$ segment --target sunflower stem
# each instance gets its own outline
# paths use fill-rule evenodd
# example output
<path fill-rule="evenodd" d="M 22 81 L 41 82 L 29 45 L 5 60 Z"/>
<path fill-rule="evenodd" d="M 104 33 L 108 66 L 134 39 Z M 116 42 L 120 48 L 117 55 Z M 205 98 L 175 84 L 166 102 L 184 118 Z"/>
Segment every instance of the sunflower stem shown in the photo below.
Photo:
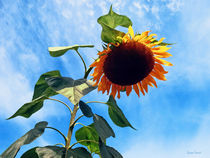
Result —
<path fill-rule="evenodd" d="M 73 132 L 73 130 L 75 122 L 74 119 L 75 121 L 76 114 L 79 108 L 77 103 L 75 106 L 74 104 L 74 108 L 71 116 L 68 132 L 67 137 L 67 141 L 65 146 L 66 150 L 66 153 L 65 158 L 67 158 L 67 154 L 70 144 Z"/>

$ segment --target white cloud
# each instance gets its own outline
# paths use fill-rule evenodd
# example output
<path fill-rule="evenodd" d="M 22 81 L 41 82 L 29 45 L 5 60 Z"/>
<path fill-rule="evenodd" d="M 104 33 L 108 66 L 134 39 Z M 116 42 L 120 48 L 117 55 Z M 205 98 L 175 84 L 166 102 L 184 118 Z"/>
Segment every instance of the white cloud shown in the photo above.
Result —
<path fill-rule="evenodd" d="M 138 17 L 139 18 L 145 17 L 144 16 L 144 9 L 140 3 L 141 2 L 137 2 L 135 1 L 131 4 L 133 5 L 129 7 L 130 12 L 135 13 Z"/>
<path fill-rule="evenodd" d="M 172 12 L 176 12 L 180 10 L 180 9 L 183 4 L 182 0 L 169 0 L 168 4 L 167 5 L 167 6 Z"/>

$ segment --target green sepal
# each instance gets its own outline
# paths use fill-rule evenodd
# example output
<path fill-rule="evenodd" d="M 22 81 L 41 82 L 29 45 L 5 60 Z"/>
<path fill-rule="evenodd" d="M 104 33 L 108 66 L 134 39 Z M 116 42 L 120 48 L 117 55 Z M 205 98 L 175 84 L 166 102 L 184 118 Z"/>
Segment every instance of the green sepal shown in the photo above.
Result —
<path fill-rule="evenodd" d="M 48 47 L 48 50 L 51 56 L 54 57 L 58 57 L 63 55 L 69 50 L 74 50 L 76 51 L 80 48 L 91 48 L 95 46 L 93 45 L 73 45 L 75 46 L 70 46 L 56 47 Z"/>

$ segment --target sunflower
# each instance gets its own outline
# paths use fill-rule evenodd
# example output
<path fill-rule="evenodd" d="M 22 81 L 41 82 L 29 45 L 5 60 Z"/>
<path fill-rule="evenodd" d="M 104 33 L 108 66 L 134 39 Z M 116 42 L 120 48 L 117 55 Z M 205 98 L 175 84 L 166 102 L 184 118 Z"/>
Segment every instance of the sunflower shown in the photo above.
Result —
<path fill-rule="evenodd" d="M 150 34 L 149 36 L 150 31 L 146 31 L 141 34 L 135 34 L 131 26 L 128 29 L 128 33 L 122 37 L 118 37 L 121 42 L 115 43 L 109 43 L 106 49 L 98 53 L 99 58 L 89 66 L 95 68 L 93 74 L 92 73 L 93 79 L 96 82 L 95 85 L 98 85 L 98 91 L 107 92 L 107 94 L 111 93 L 111 94 L 115 99 L 116 93 L 118 98 L 120 98 L 120 92 L 125 91 L 128 97 L 131 92 L 133 88 L 136 93 L 140 98 L 140 91 L 144 96 L 148 91 L 148 85 L 152 87 L 158 87 L 154 78 L 165 81 L 166 79 L 164 75 L 168 72 L 164 70 L 162 65 L 169 66 L 173 65 L 169 62 L 160 58 L 166 58 L 173 55 L 166 52 L 170 47 L 160 45 L 165 38 L 161 38 L 158 42 L 154 36 L 157 34 Z"/>

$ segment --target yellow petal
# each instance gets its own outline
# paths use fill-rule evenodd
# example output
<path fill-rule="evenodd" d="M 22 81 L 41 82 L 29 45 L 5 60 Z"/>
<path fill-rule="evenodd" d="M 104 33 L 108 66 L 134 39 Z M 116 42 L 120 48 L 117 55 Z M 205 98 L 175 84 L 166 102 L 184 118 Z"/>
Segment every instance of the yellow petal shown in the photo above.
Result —
<path fill-rule="evenodd" d="M 155 57 L 155 61 L 163 65 L 169 66 L 173 66 L 174 65 L 169 62 L 165 60 Z"/>
<path fill-rule="evenodd" d="M 154 50 L 153 52 L 164 52 L 170 49 L 171 49 L 171 47 L 161 46 L 160 46 L 158 50 Z"/>
<path fill-rule="evenodd" d="M 134 36 L 134 32 L 132 26 L 129 26 L 128 31 L 128 32 L 130 35 L 132 39 Z"/>

